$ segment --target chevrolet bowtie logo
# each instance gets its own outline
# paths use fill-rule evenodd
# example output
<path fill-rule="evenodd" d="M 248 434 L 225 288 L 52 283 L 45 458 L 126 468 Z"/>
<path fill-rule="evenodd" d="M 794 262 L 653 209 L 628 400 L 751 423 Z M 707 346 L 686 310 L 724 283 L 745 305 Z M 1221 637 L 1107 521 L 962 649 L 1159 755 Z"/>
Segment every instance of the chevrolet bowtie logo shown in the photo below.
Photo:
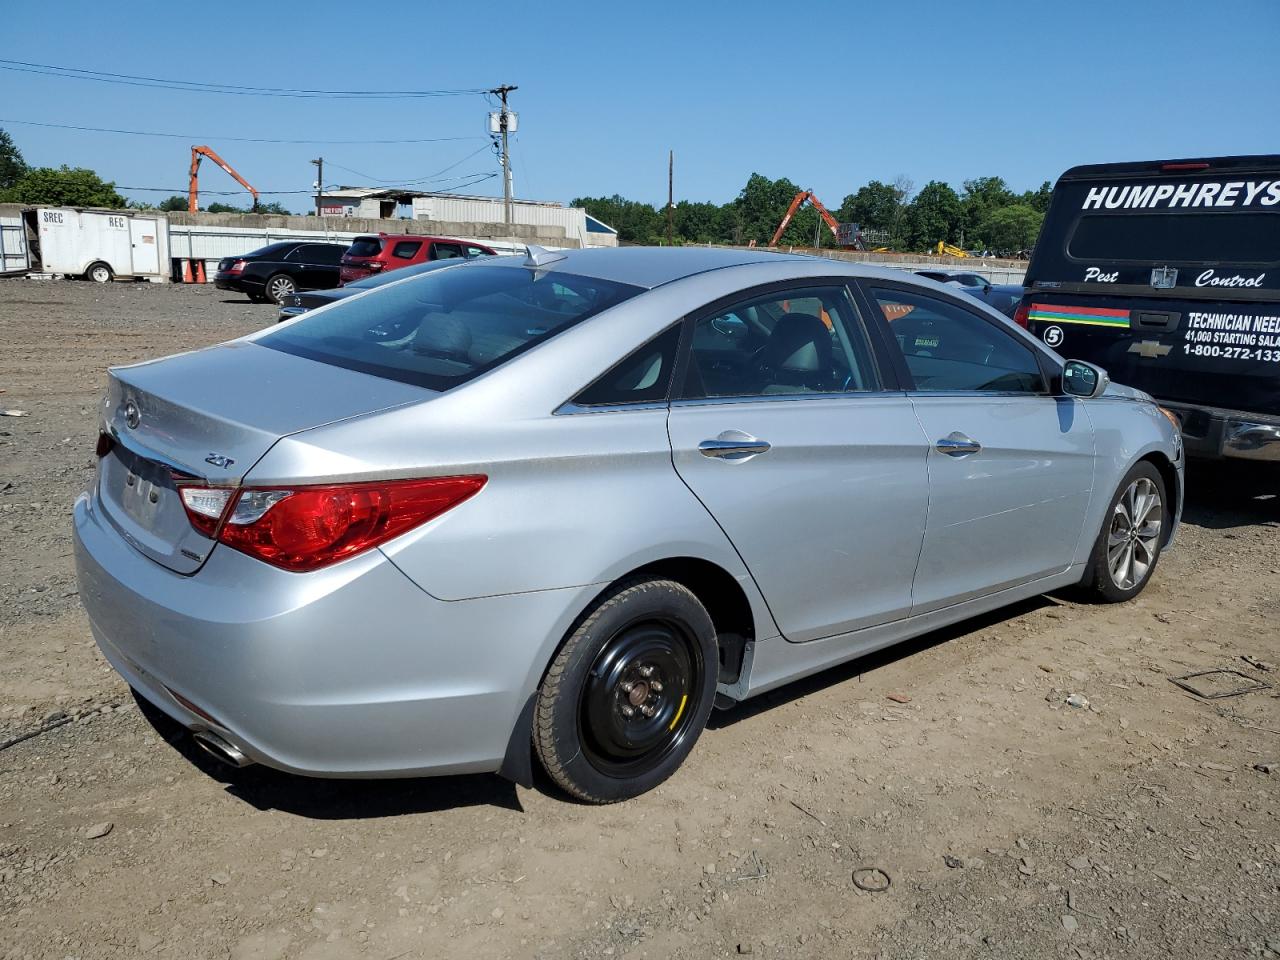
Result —
<path fill-rule="evenodd" d="M 1153 359 L 1163 357 L 1171 352 L 1172 347 L 1150 340 L 1132 343 L 1128 349 L 1128 353 L 1138 353 L 1142 358 Z"/>

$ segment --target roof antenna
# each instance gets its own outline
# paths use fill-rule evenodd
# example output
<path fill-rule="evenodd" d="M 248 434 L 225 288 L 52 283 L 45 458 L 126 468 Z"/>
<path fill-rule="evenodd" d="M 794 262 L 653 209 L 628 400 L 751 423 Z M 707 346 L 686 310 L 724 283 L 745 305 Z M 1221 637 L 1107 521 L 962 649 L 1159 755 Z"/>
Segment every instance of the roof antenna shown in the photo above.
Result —
<path fill-rule="evenodd" d="M 536 271 L 545 268 L 550 264 L 567 258 L 566 254 L 560 251 L 550 250 L 540 246 L 529 244 L 527 248 L 527 257 L 523 265 Z"/>

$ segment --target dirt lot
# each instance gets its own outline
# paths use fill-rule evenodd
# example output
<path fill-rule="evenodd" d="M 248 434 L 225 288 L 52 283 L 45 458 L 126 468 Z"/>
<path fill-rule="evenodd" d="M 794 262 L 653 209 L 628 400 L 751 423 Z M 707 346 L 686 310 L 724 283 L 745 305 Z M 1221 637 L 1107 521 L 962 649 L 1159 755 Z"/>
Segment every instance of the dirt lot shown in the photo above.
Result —
<path fill-rule="evenodd" d="M 1275 687 L 1230 699 L 1198 700 L 1166 678 L 1221 667 L 1280 683 L 1276 588 L 1280 574 L 1280 477 L 1239 470 L 1196 470 L 1181 539 L 1139 601 L 1109 608 L 1044 597 L 717 715 L 684 769 L 658 791 L 625 805 L 591 809 L 490 777 L 392 782 L 313 782 L 253 769 L 232 775 L 197 756 L 177 730 L 150 725 L 94 648 L 74 590 L 68 507 L 92 473 L 95 412 L 105 366 L 217 342 L 270 322 L 274 311 L 204 288 L 0 281 L 0 407 L 29 414 L 0 420 L 0 742 L 66 713 L 75 720 L 0 752 L 0 957 L 346 958 L 449 957 L 1200 957 L 1280 957 L 1280 697 Z M 893 879 L 887 892 L 860 892 L 851 873 L 876 866 Z M 1064 705 L 1068 693 L 1088 698 L 1087 709 Z"/>

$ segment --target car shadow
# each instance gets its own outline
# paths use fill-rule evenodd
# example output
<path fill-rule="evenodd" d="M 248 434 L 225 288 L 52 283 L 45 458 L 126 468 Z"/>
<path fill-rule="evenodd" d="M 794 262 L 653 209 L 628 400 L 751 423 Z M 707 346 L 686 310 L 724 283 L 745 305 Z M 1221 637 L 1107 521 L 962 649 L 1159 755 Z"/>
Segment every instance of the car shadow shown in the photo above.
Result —
<path fill-rule="evenodd" d="M 390 779 L 324 779 L 291 774 L 258 765 L 238 769 L 218 761 L 201 749 L 186 728 L 135 693 L 135 698 L 145 719 L 168 745 L 205 776 L 223 785 L 227 793 L 261 811 L 276 810 L 315 820 L 364 820 L 434 812 L 466 807 L 488 806 L 523 812 L 515 784 L 492 774 Z M 554 795 L 555 789 L 549 782 L 534 782 L 540 791 Z"/>
<path fill-rule="evenodd" d="M 1271 464 L 1227 461 L 1219 462 L 1191 460 L 1188 465 L 1186 482 L 1187 492 L 1183 513 L 1184 523 L 1219 530 L 1261 524 L 1280 525 L 1280 467 Z"/>
<path fill-rule="evenodd" d="M 729 708 L 714 710 L 708 722 L 708 730 L 722 729 L 767 711 L 848 681 L 911 657 L 931 648 L 969 634 L 1057 604 L 1051 596 L 1037 596 L 927 633 L 825 670 Z"/>

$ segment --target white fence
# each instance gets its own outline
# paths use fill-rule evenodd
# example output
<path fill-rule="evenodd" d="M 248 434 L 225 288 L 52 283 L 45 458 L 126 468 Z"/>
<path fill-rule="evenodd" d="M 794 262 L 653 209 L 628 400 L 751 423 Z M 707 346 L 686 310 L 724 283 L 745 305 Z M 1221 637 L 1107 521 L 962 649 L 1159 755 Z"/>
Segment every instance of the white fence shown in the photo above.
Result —
<path fill-rule="evenodd" d="M 169 224 L 169 254 L 176 261 L 204 261 L 206 278 L 211 282 L 220 259 L 241 255 L 276 242 L 290 240 L 305 240 L 349 244 L 358 236 L 367 235 L 361 232 L 323 230 L 312 231 L 280 228 L 256 228 Z M 489 239 L 457 238 L 481 243 L 501 253 L 524 253 L 525 244 Z"/>

